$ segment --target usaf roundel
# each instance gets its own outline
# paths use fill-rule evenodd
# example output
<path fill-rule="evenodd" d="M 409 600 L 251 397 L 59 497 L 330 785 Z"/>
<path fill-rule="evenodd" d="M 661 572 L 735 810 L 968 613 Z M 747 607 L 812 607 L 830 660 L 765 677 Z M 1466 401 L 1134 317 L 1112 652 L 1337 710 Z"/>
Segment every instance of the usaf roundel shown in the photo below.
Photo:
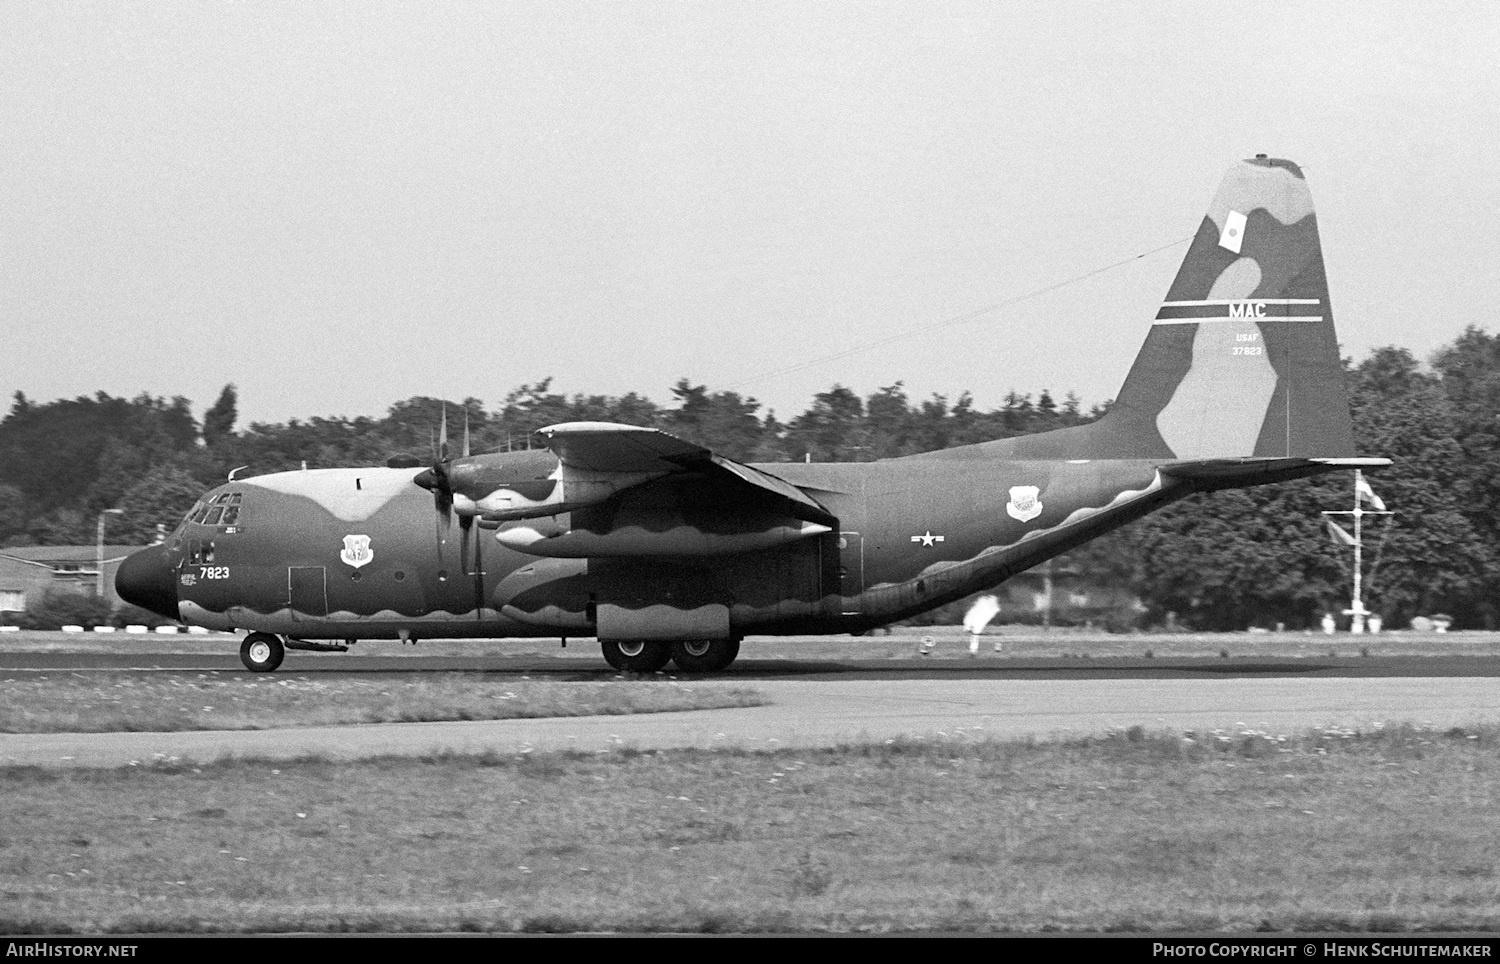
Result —
<path fill-rule="evenodd" d="M 1015 486 L 1010 488 L 1010 500 L 1006 507 L 1007 513 L 1013 518 L 1022 522 L 1028 522 L 1036 518 L 1042 511 L 1044 507 L 1039 498 L 1039 486 Z"/>
<path fill-rule="evenodd" d="M 357 569 L 373 561 L 373 552 L 370 548 L 370 537 L 366 535 L 346 535 L 343 539 L 344 546 L 339 558 L 346 564 Z"/>

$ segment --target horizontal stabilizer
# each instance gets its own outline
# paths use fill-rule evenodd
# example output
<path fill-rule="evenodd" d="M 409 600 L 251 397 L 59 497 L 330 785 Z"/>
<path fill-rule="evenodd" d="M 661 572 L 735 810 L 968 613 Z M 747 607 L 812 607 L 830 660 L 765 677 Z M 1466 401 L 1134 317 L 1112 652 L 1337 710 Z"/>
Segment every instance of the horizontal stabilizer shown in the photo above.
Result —
<path fill-rule="evenodd" d="M 1391 459 L 1350 457 L 1338 458 L 1316 458 L 1249 457 L 1245 458 L 1223 458 L 1183 461 L 1160 465 L 1160 471 L 1165 475 L 1202 484 L 1208 487 L 1237 486 L 1275 482 L 1321 474 L 1341 469 L 1376 468 L 1391 465 Z"/>

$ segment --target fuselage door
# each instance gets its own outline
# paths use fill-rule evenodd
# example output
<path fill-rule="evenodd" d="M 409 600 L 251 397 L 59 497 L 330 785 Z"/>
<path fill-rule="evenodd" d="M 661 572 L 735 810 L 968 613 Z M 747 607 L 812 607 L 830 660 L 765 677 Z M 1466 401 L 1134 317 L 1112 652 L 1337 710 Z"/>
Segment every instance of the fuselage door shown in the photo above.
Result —
<path fill-rule="evenodd" d="M 859 532 L 841 531 L 838 535 L 839 562 L 838 569 L 839 580 L 838 593 L 841 598 L 842 614 L 847 615 L 859 614 L 863 611 L 864 567 L 863 537 Z"/>
<path fill-rule="evenodd" d="M 305 616 L 314 617 L 326 617 L 328 610 L 326 587 L 326 567 L 289 567 L 289 602 L 294 619 Z"/>

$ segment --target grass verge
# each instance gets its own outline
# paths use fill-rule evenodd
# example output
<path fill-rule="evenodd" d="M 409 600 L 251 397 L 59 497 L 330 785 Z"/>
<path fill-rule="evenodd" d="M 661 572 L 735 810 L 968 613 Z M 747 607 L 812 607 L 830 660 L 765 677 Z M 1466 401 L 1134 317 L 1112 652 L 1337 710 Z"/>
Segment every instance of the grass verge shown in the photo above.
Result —
<path fill-rule="evenodd" d="M 200 768 L 145 767 L 115 771 L 0 770 L 0 932 L 466 931 L 1317 931 L 1493 930 L 1500 926 L 1500 728 L 1439 731 L 1402 725 L 1281 735 L 1252 731 L 1176 734 L 1130 731 L 1068 742 L 894 742 L 826 751 L 603 753 L 380 760 L 364 763 L 238 761 Z"/>
<path fill-rule="evenodd" d="M 238 673 L 159 674 L 63 672 L 0 680 L 0 733 L 95 732 L 171 732 L 189 730 L 244 730 L 346 724 L 477 720 L 629 714 L 762 705 L 764 700 L 751 688 L 685 684 L 666 678 L 588 682 L 501 680 L 457 673 L 381 674 L 376 680 L 285 675 L 248 677 Z"/>

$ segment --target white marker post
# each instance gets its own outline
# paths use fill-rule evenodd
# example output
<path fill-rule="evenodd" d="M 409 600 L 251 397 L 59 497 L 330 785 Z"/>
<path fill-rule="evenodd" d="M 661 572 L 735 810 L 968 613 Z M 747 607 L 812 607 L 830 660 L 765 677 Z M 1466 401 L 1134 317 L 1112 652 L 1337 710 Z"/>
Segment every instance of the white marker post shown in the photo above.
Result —
<path fill-rule="evenodd" d="M 993 595 L 986 595 L 977 599 L 965 615 L 964 625 L 970 636 L 969 651 L 971 656 L 977 656 L 980 636 L 986 626 L 1000 610 L 1000 605 L 997 597 Z M 1001 645 L 997 637 L 994 648 L 998 653 L 1001 649 Z"/>

